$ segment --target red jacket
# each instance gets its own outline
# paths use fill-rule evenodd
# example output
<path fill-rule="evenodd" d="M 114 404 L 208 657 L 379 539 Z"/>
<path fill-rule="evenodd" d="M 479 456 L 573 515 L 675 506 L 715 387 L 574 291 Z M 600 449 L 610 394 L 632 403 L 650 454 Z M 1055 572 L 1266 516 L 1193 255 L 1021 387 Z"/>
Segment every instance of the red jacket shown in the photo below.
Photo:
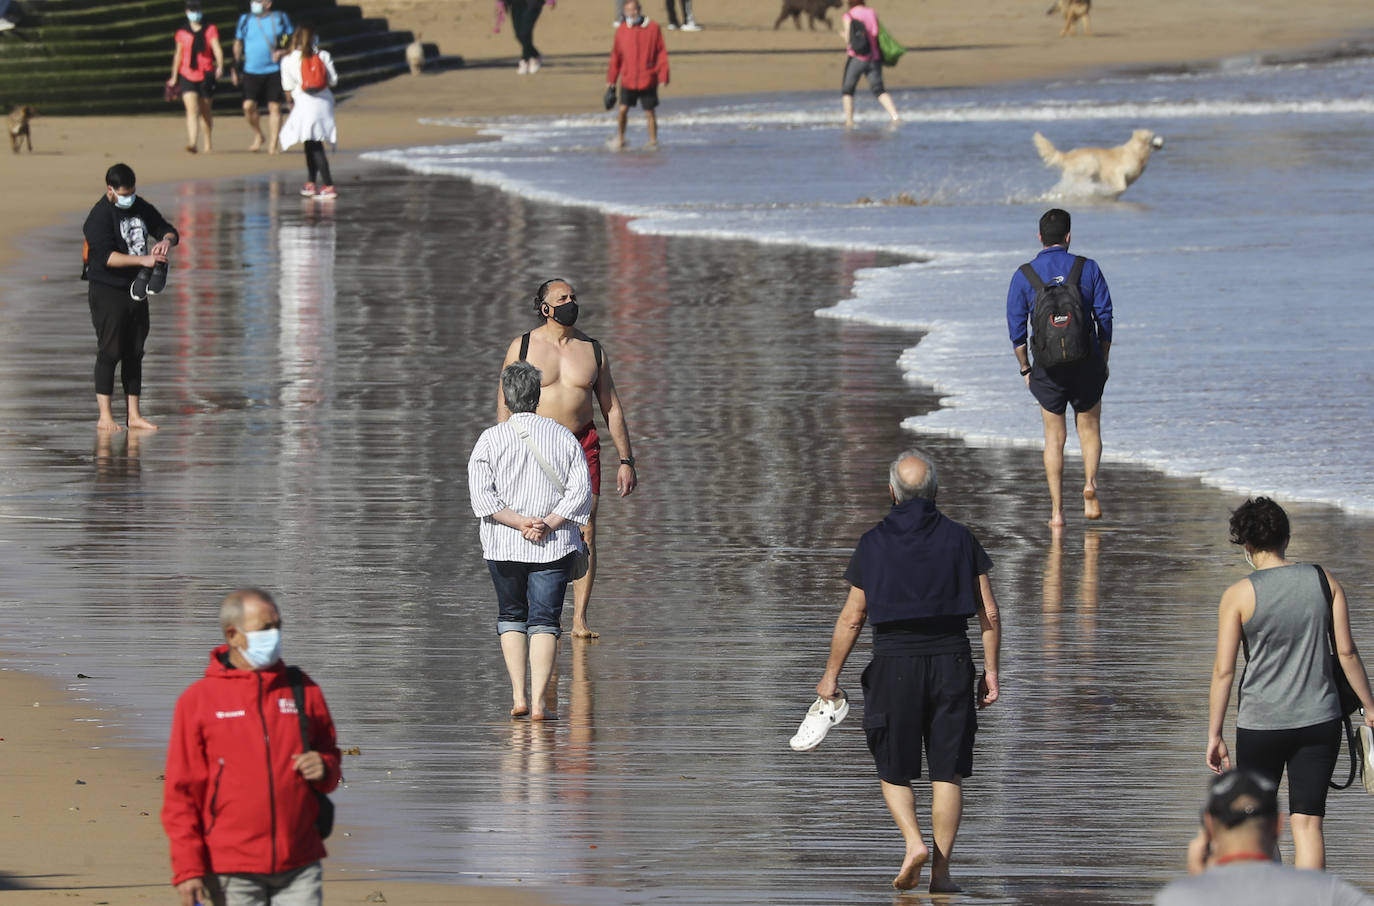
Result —
<path fill-rule="evenodd" d="M 619 76 L 622 88 L 634 91 L 646 90 L 669 82 L 669 66 L 667 50 L 660 30 L 657 24 L 644 17 L 639 26 L 631 26 L 622 21 L 616 30 L 608 69 L 607 84 L 614 84 Z"/>
<path fill-rule="evenodd" d="M 325 846 L 313 826 L 318 808 L 310 787 L 327 794 L 340 783 L 340 756 L 332 720 L 320 688 L 306 676 L 304 686 L 312 748 L 322 755 L 326 777 L 312 785 L 292 768 L 292 756 L 303 751 L 294 697 L 282 662 L 261 671 L 238 669 L 227 664 L 228 645 L 213 650 L 203 678 L 190 686 L 177 700 L 168 749 L 162 820 L 171 845 L 173 884 L 211 873 L 276 873 L 302 867 L 325 857 Z"/>

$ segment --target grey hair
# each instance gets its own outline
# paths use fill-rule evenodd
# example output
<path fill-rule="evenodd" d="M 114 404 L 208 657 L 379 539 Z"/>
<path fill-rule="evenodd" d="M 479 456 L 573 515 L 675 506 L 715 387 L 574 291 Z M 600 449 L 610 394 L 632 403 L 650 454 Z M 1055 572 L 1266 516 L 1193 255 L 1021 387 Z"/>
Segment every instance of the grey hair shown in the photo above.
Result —
<path fill-rule="evenodd" d="M 930 456 L 921 450 L 909 449 L 901 453 L 891 464 L 889 472 L 889 481 L 897 503 L 903 503 L 914 498 L 934 500 L 938 491 L 938 477 L 935 465 Z M 925 465 L 926 469 L 924 479 L 919 485 L 910 486 L 903 482 L 899 474 L 899 465 L 907 458 L 917 459 Z"/>
<path fill-rule="evenodd" d="M 535 412 L 540 399 L 542 375 L 539 369 L 525 361 L 517 361 L 505 367 L 501 375 L 501 384 L 507 408 L 513 413 Z"/>
<path fill-rule="evenodd" d="M 242 626 L 245 605 L 248 600 L 259 600 L 276 608 L 276 603 L 269 593 L 259 588 L 246 587 L 232 591 L 222 600 L 219 613 L 221 629 L 226 630 L 232 626 L 237 628 Z"/>

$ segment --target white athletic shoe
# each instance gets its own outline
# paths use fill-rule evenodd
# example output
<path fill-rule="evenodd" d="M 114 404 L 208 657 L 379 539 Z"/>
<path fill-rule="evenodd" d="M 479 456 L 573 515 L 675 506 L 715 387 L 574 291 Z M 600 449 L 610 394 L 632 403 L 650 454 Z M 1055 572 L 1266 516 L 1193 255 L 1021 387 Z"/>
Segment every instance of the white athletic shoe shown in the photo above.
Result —
<path fill-rule="evenodd" d="M 541 59 L 536 57 L 528 62 L 528 73 L 531 74 L 537 73 L 542 67 Z"/>
<path fill-rule="evenodd" d="M 678 30 L 679 26 L 672 23 L 668 23 L 665 28 L 670 31 L 674 31 Z"/>
<path fill-rule="evenodd" d="M 522 75 L 530 73 L 529 62 L 523 59 L 518 62 L 517 73 Z"/>
<path fill-rule="evenodd" d="M 692 32 L 701 31 L 702 27 L 693 21 L 689 21 L 681 26 L 681 30 L 685 32 Z"/>

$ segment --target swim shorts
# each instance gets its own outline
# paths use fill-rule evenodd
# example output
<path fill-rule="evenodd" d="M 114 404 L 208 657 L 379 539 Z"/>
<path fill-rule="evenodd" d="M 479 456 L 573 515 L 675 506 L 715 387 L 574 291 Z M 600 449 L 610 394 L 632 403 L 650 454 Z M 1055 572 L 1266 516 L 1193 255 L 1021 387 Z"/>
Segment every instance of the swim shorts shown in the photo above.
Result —
<path fill-rule="evenodd" d="M 591 493 L 595 496 L 599 496 L 601 483 L 600 452 L 599 437 L 596 430 L 594 422 L 588 422 L 585 426 L 573 433 L 581 445 L 588 463 L 591 489 Z"/>
<path fill-rule="evenodd" d="M 260 106 L 270 103 L 284 103 L 286 99 L 283 89 L 279 72 L 263 74 L 243 73 L 241 77 L 242 95 L 244 101 L 253 101 Z"/>
<path fill-rule="evenodd" d="M 637 101 L 645 111 L 652 110 L 658 106 L 659 101 L 656 86 L 641 90 L 632 90 L 622 87 L 620 93 L 620 105 L 628 107 L 634 107 Z"/>
<path fill-rule="evenodd" d="M 927 655 L 885 655 L 875 657 L 861 675 L 865 705 L 863 727 L 880 779 L 895 785 L 905 785 L 922 776 L 921 752 L 924 745 L 930 781 L 949 782 L 972 775 L 974 738 L 977 730 L 974 666 L 970 652 Z"/>
<path fill-rule="evenodd" d="M 1108 375 L 1107 367 L 1100 360 L 1093 358 L 1086 361 L 1046 369 L 1036 365 L 1031 372 L 1029 386 L 1031 393 L 1044 409 L 1055 414 L 1064 414 L 1067 406 L 1072 406 L 1076 413 L 1088 411 L 1098 404 L 1102 398 Z"/>

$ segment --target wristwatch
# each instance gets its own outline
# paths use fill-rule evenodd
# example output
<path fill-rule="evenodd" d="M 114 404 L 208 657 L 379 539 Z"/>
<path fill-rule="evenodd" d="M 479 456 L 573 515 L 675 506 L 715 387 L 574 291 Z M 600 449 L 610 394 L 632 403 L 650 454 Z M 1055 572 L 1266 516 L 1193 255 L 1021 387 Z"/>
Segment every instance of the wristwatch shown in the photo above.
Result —
<path fill-rule="evenodd" d="M 1020 374 L 1023 376 L 1030 374 L 1033 368 L 1028 367 L 1023 370 L 1020 370 Z"/>
<path fill-rule="evenodd" d="M 633 468 L 635 467 L 635 461 L 633 457 L 627 458 L 621 458 L 620 463 L 624 465 L 628 465 Z"/>

